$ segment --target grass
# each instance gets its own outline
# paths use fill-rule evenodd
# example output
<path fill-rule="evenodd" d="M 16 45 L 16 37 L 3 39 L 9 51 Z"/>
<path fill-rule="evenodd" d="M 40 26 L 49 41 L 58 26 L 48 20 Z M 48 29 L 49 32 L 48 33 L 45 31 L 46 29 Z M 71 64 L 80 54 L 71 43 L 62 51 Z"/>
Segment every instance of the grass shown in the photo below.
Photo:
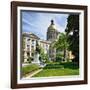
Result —
<path fill-rule="evenodd" d="M 73 75 L 79 75 L 79 70 L 77 69 L 78 70 L 66 69 L 61 69 L 63 70 L 55 69 L 50 69 L 52 70 L 48 69 L 44 69 L 44 70 L 35 75 L 34 77 L 43 77 L 56 76 L 60 76 Z"/>
<path fill-rule="evenodd" d="M 44 67 L 42 71 L 32 77 L 43 77 L 56 76 L 60 76 L 73 75 L 79 75 L 79 70 L 78 66 L 72 63 L 60 63 L 62 64 L 58 63 L 50 63 L 52 64 L 47 64 L 46 67 Z"/>
<path fill-rule="evenodd" d="M 33 64 L 23 67 L 22 68 L 22 75 L 28 74 L 29 73 L 40 68 L 39 65 Z"/>

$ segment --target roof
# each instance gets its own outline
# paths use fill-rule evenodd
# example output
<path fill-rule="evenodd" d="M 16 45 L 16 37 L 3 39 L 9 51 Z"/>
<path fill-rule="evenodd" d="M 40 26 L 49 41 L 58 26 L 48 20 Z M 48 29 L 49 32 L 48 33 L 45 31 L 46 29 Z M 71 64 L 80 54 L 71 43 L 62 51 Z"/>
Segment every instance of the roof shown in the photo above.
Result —
<path fill-rule="evenodd" d="M 24 31 L 23 36 L 36 39 L 40 39 L 38 36 L 32 33 L 25 32 Z"/>

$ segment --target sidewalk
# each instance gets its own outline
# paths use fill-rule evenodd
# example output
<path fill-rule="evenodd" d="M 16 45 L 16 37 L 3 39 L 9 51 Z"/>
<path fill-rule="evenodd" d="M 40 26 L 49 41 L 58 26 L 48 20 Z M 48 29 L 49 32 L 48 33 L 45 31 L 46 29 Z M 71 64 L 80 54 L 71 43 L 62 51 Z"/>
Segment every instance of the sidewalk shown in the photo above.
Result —
<path fill-rule="evenodd" d="M 21 79 L 29 79 L 36 74 L 43 70 L 44 69 L 41 69 L 37 70 L 33 72 L 28 74 Z"/>

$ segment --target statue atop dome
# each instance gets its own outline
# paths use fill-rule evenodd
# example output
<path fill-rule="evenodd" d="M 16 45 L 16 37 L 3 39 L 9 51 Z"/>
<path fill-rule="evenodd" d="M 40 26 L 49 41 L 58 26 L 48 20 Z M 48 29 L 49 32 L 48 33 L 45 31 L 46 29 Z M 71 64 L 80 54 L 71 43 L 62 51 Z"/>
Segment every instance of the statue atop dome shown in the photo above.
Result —
<path fill-rule="evenodd" d="M 54 23 L 54 20 L 51 20 L 51 23 L 49 27 L 48 26 L 48 30 L 54 30 L 52 31 L 56 30 L 57 30 L 57 29 Z"/>
<path fill-rule="evenodd" d="M 52 18 L 51 23 L 51 25 L 54 25 L 54 20 Z"/>

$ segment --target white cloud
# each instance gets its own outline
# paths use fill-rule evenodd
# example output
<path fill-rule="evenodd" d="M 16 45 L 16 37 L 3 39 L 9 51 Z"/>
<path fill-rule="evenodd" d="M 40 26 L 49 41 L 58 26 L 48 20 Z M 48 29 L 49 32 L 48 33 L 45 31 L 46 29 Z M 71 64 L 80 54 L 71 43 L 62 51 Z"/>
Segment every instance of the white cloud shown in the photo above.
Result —
<path fill-rule="evenodd" d="M 37 15 L 37 13 L 31 13 L 31 15 L 29 11 L 28 18 L 27 17 L 25 18 L 24 14 L 23 17 L 24 15 L 23 22 L 24 23 L 27 23 L 26 28 L 24 24 L 23 23 L 24 26 L 23 25 L 24 30 L 22 31 L 28 31 L 32 32 L 37 35 L 42 39 L 46 39 L 46 35 L 47 29 L 51 23 L 50 21 L 53 19 L 55 22 L 55 24 L 59 32 L 63 32 L 64 31 L 66 27 L 68 14 L 60 14 L 46 13 L 38 13 Z M 36 18 L 35 15 L 35 14 L 36 14 Z M 27 11 L 26 13 L 28 13 Z"/>

